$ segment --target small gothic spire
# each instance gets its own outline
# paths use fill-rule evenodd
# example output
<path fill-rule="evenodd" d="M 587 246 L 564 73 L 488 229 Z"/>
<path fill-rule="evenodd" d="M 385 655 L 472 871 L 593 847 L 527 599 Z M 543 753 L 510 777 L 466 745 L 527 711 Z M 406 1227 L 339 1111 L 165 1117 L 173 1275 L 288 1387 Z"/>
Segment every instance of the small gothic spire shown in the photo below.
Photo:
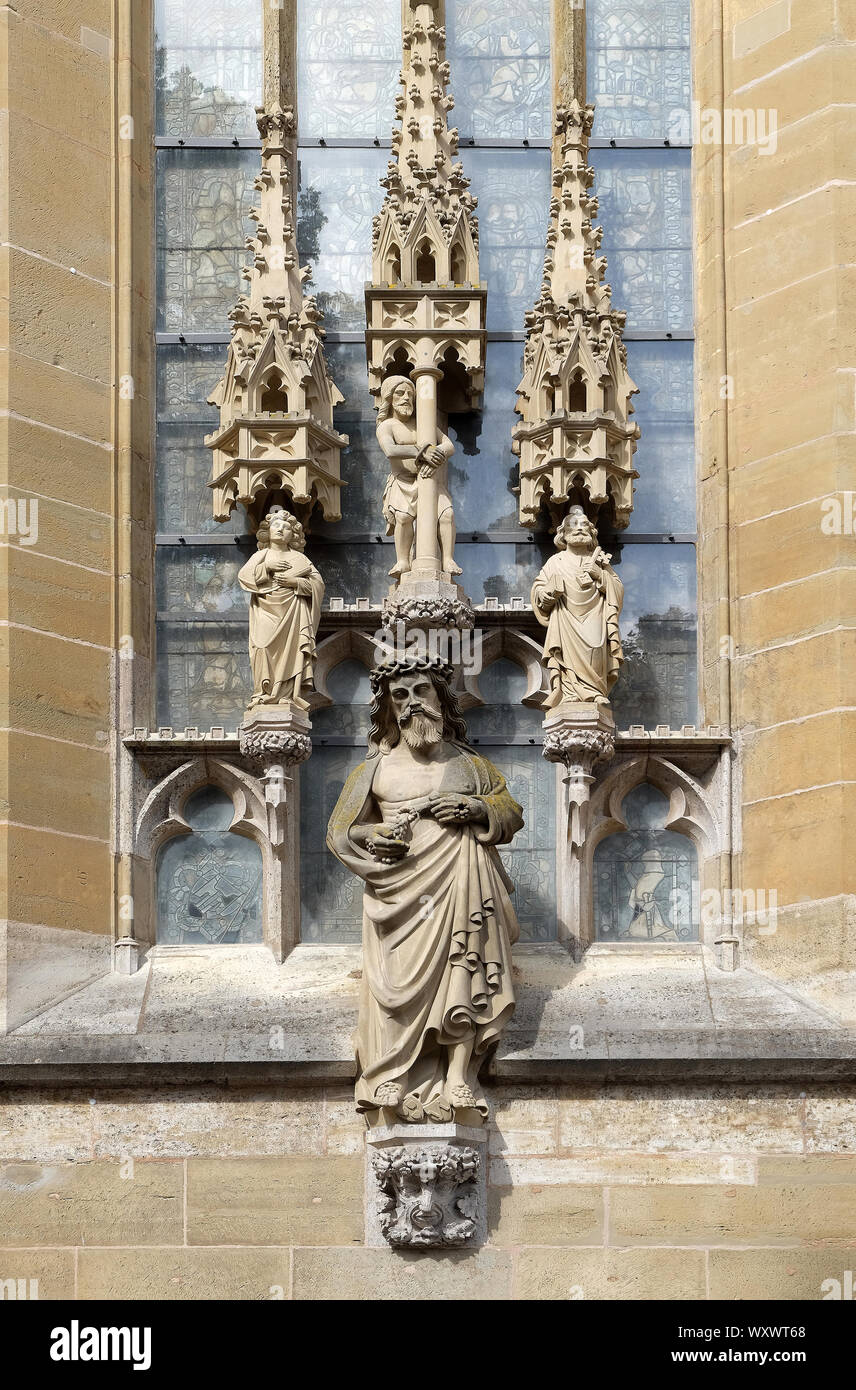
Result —
<path fill-rule="evenodd" d="M 640 429 L 632 420 L 631 396 L 638 390 L 627 373 L 627 355 L 622 336 L 626 315 L 611 308 L 611 288 L 605 281 L 606 258 L 599 254 L 603 229 L 594 224 L 599 202 L 592 192 L 595 171 L 588 163 L 588 145 L 595 109 L 574 99 L 556 109 L 550 218 L 541 294 L 526 319 L 525 373 L 517 391 L 521 422 L 514 426 L 512 447 L 520 456 L 520 514 L 522 525 L 535 526 L 543 503 L 549 505 L 556 522 L 572 501 L 575 488 L 594 518 L 611 500 L 615 525 L 626 527 L 632 508 L 633 457 Z"/>
<path fill-rule="evenodd" d="M 257 123 L 262 140 L 261 171 L 253 183 L 258 197 L 249 214 L 256 232 L 245 242 L 252 258 L 242 273 L 249 286 L 230 313 L 232 332 L 224 376 L 208 399 L 220 409 L 220 428 L 205 439 L 213 454 L 214 513 L 217 520 L 227 520 L 237 502 L 248 506 L 256 522 L 264 513 L 268 499 L 284 492 L 306 521 L 317 501 L 326 520 L 340 520 L 340 451 L 349 441 L 333 428 L 333 408 L 344 399 L 330 378 L 323 350 L 322 315 L 314 296 L 306 296 L 302 287 L 311 270 L 299 266 L 296 238 L 297 127 L 293 109 L 275 100 L 257 110 Z"/>

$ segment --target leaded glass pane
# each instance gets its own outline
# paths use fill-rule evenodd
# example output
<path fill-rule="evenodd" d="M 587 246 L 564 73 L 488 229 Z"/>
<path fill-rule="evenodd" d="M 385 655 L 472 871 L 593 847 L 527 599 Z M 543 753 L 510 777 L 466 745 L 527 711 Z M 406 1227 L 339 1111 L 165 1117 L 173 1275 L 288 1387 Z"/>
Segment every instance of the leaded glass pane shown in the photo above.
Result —
<path fill-rule="evenodd" d="M 198 534 L 207 532 L 243 534 L 248 530 L 244 507 L 236 507 L 228 523 L 217 523 L 213 516 L 211 491 L 208 485 L 212 472 L 211 453 L 204 443 L 205 436 L 216 426 L 218 411 L 206 403 L 206 398 L 222 375 L 226 352 L 224 345 L 202 347 L 160 346 L 157 357 L 157 466 L 156 473 L 157 527 L 160 532 Z"/>
<path fill-rule="evenodd" d="M 157 627 L 158 725 L 179 729 L 194 727 L 205 730 L 218 726 L 234 733 L 239 726 L 252 692 L 252 683 L 248 654 L 247 621 L 235 622 L 160 621 Z"/>
<path fill-rule="evenodd" d="M 457 562 L 463 569 L 462 584 L 473 603 L 482 604 L 488 596 L 506 604 L 518 597 L 528 600 L 529 589 L 553 546 L 527 537 L 519 543 L 474 543 L 459 538 L 455 552 Z M 325 607 L 334 596 L 352 603 L 358 598 L 369 598 L 375 606 L 379 606 L 393 582 L 388 573 L 394 562 L 394 550 L 391 544 L 369 543 L 327 544 L 319 540 L 309 542 L 307 553 L 324 576 L 326 584 Z M 378 524 L 377 535 L 381 537 L 385 528 Z"/>
<path fill-rule="evenodd" d="M 515 884 L 514 904 L 521 926 L 521 941 L 540 941 L 556 939 L 555 862 L 556 773 L 554 765 L 547 763 L 541 755 L 542 711 L 520 704 L 528 686 L 524 670 L 514 662 L 502 657 L 485 668 L 478 677 L 479 690 L 486 704 L 466 711 L 468 738 L 504 774 L 511 793 L 523 808 L 525 825 L 510 845 L 499 848 L 506 869 Z"/>
<path fill-rule="evenodd" d="M 691 92 L 690 77 L 690 0 L 586 0 L 587 34 L 588 98 L 597 106 L 596 135 L 609 138 L 688 139 Z"/>
<path fill-rule="evenodd" d="M 385 533 L 385 523 L 382 518 L 381 503 L 389 465 L 376 439 L 376 415 L 368 388 L 365 347 L 363 343 L 327 344 L 326 353 L 331 375 L 346 399 L 335 411 L 334 423 L 349 439 L 349 445 L 341 453 L 341 475 L 347 484 L 341 493 L 342 522 L 325 523 L 316 509 L 311 524 L 312 534 L 319 536 L 339 537 L 344 533 Z"/>
<path fill-rule="evenodd" d="M 597 151 L 596 191 L 600 202 L 599 220 L 604 230 L 603 250 L 608 260 L 607 279 L 612 286 L 612 302 L 626 312 L 628 330 L 683 331 L 692 330 L 693 312 L 690 152 L 686 150 L 601 150 Z"/>
<path fill-rule="evenodd" d="M 156 53 L 156 132 L 176 136 L 247 136 L 256 134 L 254 108 L 259 98 L 262 68 L 262 4 L 239 0 L 155 0 Z"/>
<path fill-rule="evenodd" d="M 244 240 L 255 230 L 247 215 L 253 203 L 253 181 L 258 171 L 258 153 L 253 150 L 183 150 L 159 150 L 157 165 L 157 211 L 158 329 L 165 331 L 223 331 L 228 328 L 228 314 L 245 286 L 240 273 L 248 258 Z"/>
<path fill-rule="evenodd" d="M 259 846 L 247 837 L 229 832 L 234 813 L 232 799 L 215 787 L 204 787 L 189 798 L 182 812 L 193 833 L 172 838 L 159 853 L 157 872 L 158 942 L 173 945 L 248 944 L 262 942 L 262 860 Z"/>
<path fill-rule="evenodd" d="M 246 617 L 249 599 L 238 583 L 238 572 L 252 551 L 247 547 L 212 545 L 164 545 L 159 548 L 159 570 L 157 578 L 157 607 L 160 614 L 196 616 Z"/>
<path fill-rule="evenodd" d="M 329 736 L 342 737 L 362 737 L 368 733 L 370 719 L 369 708 L 371 701 L 370 678 L 369 670 L 358 661 L 351 659 L 340 663 L 331 671 L 327 680 L 327 690 L 334 704 L 317 710 L 312 714 L 313 738 L 317 741 Z"/>
<path fill-rule="evenodd" d="M 650 730 L 661 724 L 676 728 L 697 722 L 698 708 L 696 657 L 697 624 L 695 547 L 688 544 L 629 544 L 615 549 L 612 562 L 624 584 L 624 606 L 620 622 L 625 660 L 612 695 L 613 712 L 619 729 L 639 724 Z"/>
<path fill-rule="evenodd" d="M 678 340 L 670 342 L 628 342 L 628 363 L 631 376 L 639 387 L 639 394 L 634 397 L 635 417 L 641 427 L 641 437 L 634 460 L 640 476 L 635 485 L 631 532 L 692 533 L 695 529 L 695 460 L 693 390 L 693 343 Z"/>
<path fill-rule="evenodd" d="M 511 451 L 511 430 L 519 417 L 515 414 L 516 388 L 522 376 L 522 347 L 520 343 L 492 342 L 488 344 L 483 408 L 480 412 L 450 417 L 448 433 L 456 445 L 456 452 L 450 461 L 449 474 L 459 532 L 513 531 L 518 529 L 518 496 L 511 490 L 518 485 L 519 462 Z"/>
<path fill-rule="evenodd" d="M 511 845 L 500 847 L 500 857 L 515 886 L 512 899 L 520 924 L 520 940 L 526 942 L 555 940 L 557 933 L 556 887 L 556 767 L 544 759 L 539 746 L 518 746 L 483 750 L 504 776 L 511 794 L 523 808 L 525 826 L 515 837 Z"/>
<path fill-rule="evenodd" d="M 470 739 L 475 742 L 500 738 L 525 742 L 528 738 L 541 736 L 541 711 L 520 704 L 527 688 L 527 678 L 522 668 L 514 662 L 503 658 L 493 662 L 478 675 L 478 686 L 485 706 L 477 706 L 467 711 L 465 716 Z M 486 749 L 486 756 L 493 756 Z"/>
<path fill-rule="evenodd" d="M 333 856 L 326 848 L 327 825 L 347 777 L 366 757 L 366 747 L 326 747 L 314 740 L 313 755 L 301 771 L 301 937 L 307 942 L 341 943 L 358 942 L 361 938 L 363 883 Z"/>
<path fill-rule="evenodd" d="M 698 878 L 696 850 L 688 838 L 664 828 L 669 805 L 666 796 L 645 783 L 625 796 L 622 812 L 628 830 L 609 836 L 597 845 L 594 856 L 594 917 L 596 938 L 601 941 L 646 943 L 650 941 L 678 943 L 698 940 Z"/>
<path fill-rule="evenodd" d="M 447 53 L 451 66 L 451 88 L 456 98 L 454 120 L 463 138 L 546 138 L 550 133 L 550 0 L 531 0 L 524 6 L 512 0 L 446 0 Z"/>
<path fill-rule="evenodd" d="M 388 160 L 388 151 L 335 149 L 317 150 L 302 149 L 300 160 L 300 185 L 298 205 L 298 244 L 302 264 L 310 263 L 313 274 L 309 287 L 316 295 L 329 329 L 365 330 L 365 284 L 371 277 L 372 219 L 380 210 L 384 191 L 378 186 Z"/>
<path fill-rule="evenodd" d="M 298 6 L 298 90 L 300 135 L 311 138 L 388 137 L 391 127 L 401 59 L 401 0 L 322 0 L 304 0 Z"/>
<path fill-rule="evenodd" d="M 487 327 L 494 331 L 522 330 L 525 316 L 537 298 L 543 271 L 550 193 L 550 157 L 547 151 L 527 151 L 472 149 L 464 152 L 465 171 L 472 179 L 472 192 L 479 198 L 480 271 L 488 286 Z"/>

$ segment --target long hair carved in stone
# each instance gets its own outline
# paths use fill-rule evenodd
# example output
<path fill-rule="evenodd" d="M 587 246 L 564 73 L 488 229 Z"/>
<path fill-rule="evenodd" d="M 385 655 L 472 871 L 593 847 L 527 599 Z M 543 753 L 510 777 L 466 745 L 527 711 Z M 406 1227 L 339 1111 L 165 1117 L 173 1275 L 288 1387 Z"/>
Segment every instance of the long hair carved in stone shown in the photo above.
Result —
<path fill-rule="evenodd" d="M 358 1065 L 357 1104 L 372 1124 L 396 1121 L 482 1123 L 488 1109 L 478 1082 L 479 1070 L 510 1019 L 514 1006 L 510 950 L 520 931 L 510 896 L 512 888 L 495 846 L 510 842 L 523 825 L 522 812 L 497 768 L 466 743 L 466 730 L 451 688 L 452 669 L 440 659 L 409 657 L 374 668 L 370 755 L 349 777 L 330 820 L 327 845 L 345 866 L 364 880 L 363 975 L 356 1048 Z"/>

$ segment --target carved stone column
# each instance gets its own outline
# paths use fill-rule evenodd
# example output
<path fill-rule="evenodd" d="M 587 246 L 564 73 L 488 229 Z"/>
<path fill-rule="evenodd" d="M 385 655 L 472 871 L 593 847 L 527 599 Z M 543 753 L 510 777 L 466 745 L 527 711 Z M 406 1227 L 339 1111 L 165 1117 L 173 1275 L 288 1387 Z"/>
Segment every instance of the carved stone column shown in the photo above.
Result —
<path fill-rule="evenodd" d="M 567 773 L 565 778 L 568 845 L 578 854 L 584 842 L 588 821 L 588 805 L 596 764 L 610 761 L 615 751 L 615 724 L 609 707 L 580 702 L 560 705 L 545 718 L 543 755 L 547 760 L 563 764 Z"/>
<path fill-rule="evenodd" d="M 403 0 L 403 59 L 400 94 L 395 101 L 398 124 L 392 134 L 392 157 L 382 184 L 387 194 L 373 230 L 372 281 L 366 286 L 367 344 L 370 390 L 379 397 L 385 378 L 408 374 L 416 387 L 416 437 L 420 451 L 434 449 L 444 440 L 448 458 L 452 446 L 442 432 L 446 413 L 479 406 L 484 379 L 486 286 L 479 279 L 477 201 L 468 191 L 469 183 L 458 161 L 458 133 L 446 119 L 455 102 L 447 90 L 451 70 L 445 58 L 444 0 Z M 448 535 L 451 519 L 445 483 L 445 463 L 434 461 L 435 475 L 420 454 L 412 565 L 402 561 L 385 606 L 385 619 L 438 626 L 471 626 L 472 606 L 458 583 Z M 447 539 L 441 546 L 437 532 L 444 513 Z"/>
<path fill-rule="evenodd" d="M 268 836 L 273 853 L 270 868 L 271 882 L 265 884 L 265 900 L 269 910 L 279 911 L 279 921 L 271 923 L 268 935 L 276 959 L 281 962 L 300 940 L 299 801 L 299 765 L 311 755 L 310 721 L 305 714 L 290 705 L 249 709 L 239 732 L 240 751 L 257 767 L 264 795 Z"/>

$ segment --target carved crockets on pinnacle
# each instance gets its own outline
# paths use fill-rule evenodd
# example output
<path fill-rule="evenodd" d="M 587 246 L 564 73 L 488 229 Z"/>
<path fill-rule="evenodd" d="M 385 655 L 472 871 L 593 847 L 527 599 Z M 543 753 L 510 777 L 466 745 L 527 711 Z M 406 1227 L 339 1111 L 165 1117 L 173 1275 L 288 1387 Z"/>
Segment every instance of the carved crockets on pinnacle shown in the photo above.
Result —
<path fill-rule="evenodd" d="M 448 114 L 455 102 L 447 92 L 450 70 L 445 54 L 442 0 L 407 0 L 404 7 L 403 60 L 392 141 L 393 157 L 381 182 L 387 193 L 373 229 L 372 283 L 367 286 L 368 345 L 370 388 L 376 395 L 393 359 L 440 368 L 450 348 L 465 370 L 456 386 L 466 396 L 459 409 L 478 405 L 483 384 L 486 287 L 479 285 L 477 201 L 469 191 L 469 181 L 457 159 L 458 132 L 448 127 Z"/>
<path fill-rule="evenodd" d="M 344 399 L 330 378 L 323 351 L 322 315 L 313 296 L 304 296 L 303 283 L 310 271 L 299 267 L 296 240 L 296 122 L 293 110 L 276 103 L 256 111 L 262 142 L 261 171 L 254 184 L 259 196 L 249 215 L 256 225 L 255 235 L 246 240 L 253 259 L 242 273 L 250 285 L 230 314 L 233 330 L 224 374 L 208 401 L 220 409 L 220 427 L 205 439 L 213 454 L 214 516 L 226 521 L 237 503 L 246 504 L 256 522 L 266 510 L 266 503 L 284 493 L 305 521 L 317 501 L 326 520 L 340 519 L 340 451 L 349 441 L 333 428 L 333 407 Z"/>
<path fill-rule="evenodd" d="M 606 259 L 598 254 L 603 230 L 592 223 L 599 205 L 591 190 L 595 173 L 586 160 L 595 107 L 574 101 L 556 111 L 552 189 L 545 270 L 539 298 L 526 320 L 527 336 L 517 410 L 522 418 L 513 431 L 513 450 L 520 455 L 520 523 L 535 527 L 542 505 L 549 507 L 555 525 L 573 500 L 582 501 L 591 517 L 610 504 L 613 525 L 626 527 L 632 508 L 633 457 L 640 428 L 632 421 L 632 395 L 638 390 L 627 372 L 627 353 L 621 337 L 626 315 L 611 308 L 611 290 L 604 280 Z"/>

